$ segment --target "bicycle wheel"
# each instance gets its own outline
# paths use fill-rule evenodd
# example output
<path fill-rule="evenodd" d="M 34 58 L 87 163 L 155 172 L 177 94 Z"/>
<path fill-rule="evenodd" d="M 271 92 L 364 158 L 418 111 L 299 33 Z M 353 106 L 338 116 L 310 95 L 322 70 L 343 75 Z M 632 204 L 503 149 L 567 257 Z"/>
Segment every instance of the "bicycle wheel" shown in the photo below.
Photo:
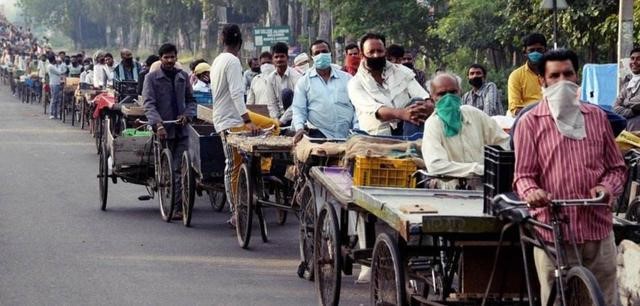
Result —
<path fill-rule="evenodd" d="M 98 117 L 93 121 L 95 126 L 95 131 L 94 135 L 97 152 L 97 154 L 100 154 L 101 150 L 101 146 L 104 130 L 103 121 L 101 117 Z"/>
<path fill-rule="evenodd" d="M 159 181 L 157 182 L 158 186 L 161 216 L 164 221 L 170 222 L 173 215 L 175 199 L 172 160 L 172 155 L 169 149 L 163 149 L 160 155 L 159 170 Z"/>
<path fill-rule="evenodd" d="M 332 205 L 328 203 L 324 203 L 323 207 L 318 216 L 314 232 L 314 266 L 316 290 L 319 300 L 319 305 L 339 305 L 341 281 L 342 259 L 338 219 L 335 210 Z"/>
<path fill-rule="evenodd" d="M 99 193 L 101 205 L 101 210 L 104 211 L 106 210 L 108 190 L 108 182 L 110 173 L 108 167 L 108 152 L 109 152 L 106 148 L 106 144 L 103 143 L 102 146 L 103 147 L 99 156 L 98 182 L 99 186 Z"/>
<path fill-rule="evenodd" d="M 184 226 L 189 227 L 191 221 L 194 202 L 195 192 L 195 176 L 194 171 L 191 167 L 189 155 L 188 151 L 185 151 L 182 156 L 181 173 L 182 200 L 182 204 L 183 222 Z"/>
<path fill-rule="evenodd" d="M 237 189 L 237 195 L 235 196 L 237 199 L 235 215 L 237 220 L 236 225 L 236 229 L 237 239 L 240 246 L 245 249 L 248 248 L 251 236 L 254 202 L 253 185 L 249 173 L 247 165 L 243 163 L 240 168 L 238 176 Z"/>
<path fill-rule="evenodd" d="M 640 198 L 635 198 L 629 205 L 625 214 L 625 219 L 630 221 L 637 222 L 640 220 Z"/>
<path fill-rule="evenodd" d="M 586 268 L 582 266 L 573 266 L 567 274 L 565 292 L 566 306 L 584 306 L 586 305 L 601 306 L 605 305 L 603 294 L 594 275 Z"/>
<path fill-rule="evenodd" d="M 314 230 L 316 215 L 316 205 L 312 187 L 310 183 L 307 182 L 303 188 L 300 195 L 300 209 L 299 244 L 301 263 L 298 272 L 299 277 L 309 280 L 313 280 L 314 276 L 313 274 L 314 236 Z"/>
<path fill-rule="evenodd" d="M 372 259 L 370 291 L 371 305 L 395 305 L 402 306 L 407 305 L 406 296 L 404 268 L 403 259 L 400 254 L 397 241 L 384 232 L 377 237 L 373 252 Z"/>
<path fill-rule="evenodd" d="M 218 212 L 222 211 L 225 206 L 226 202 L 226 196 L 224 191 L 215 191 L 207 190 L 207 192 L 210 204 L 213 210 L 217 211 Z"/>

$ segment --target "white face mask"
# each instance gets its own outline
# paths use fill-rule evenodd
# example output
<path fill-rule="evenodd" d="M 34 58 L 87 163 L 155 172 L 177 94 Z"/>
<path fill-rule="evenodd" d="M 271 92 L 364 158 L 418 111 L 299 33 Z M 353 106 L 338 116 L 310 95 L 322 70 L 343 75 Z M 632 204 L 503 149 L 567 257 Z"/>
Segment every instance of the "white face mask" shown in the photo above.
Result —
<path fill-rule="evenodd" d="M 552 116 L 560 133 L 564 136 L 577 140 L 584 139 L 586 136 L 584 117 L 580 109 L 580 102 L 578 97 L 579 87 L 576 83 L 563 80 L 542 90 L 543 95 L 547 102 Z"/>
<path fill-rule="evenodd" d="M 310 66 L 310 64 L 308 63 L 303 64 L 295 67 L 301 72 L 304 73 L 309 70 Z"/>
<path fill-rule="evenodd" d="M 266 75 L 268 74 L 274 71 L 275 71 L 275 66 L 272 64 L 266 63 L 260 66 L 261 75 L 262 74 Z"/>

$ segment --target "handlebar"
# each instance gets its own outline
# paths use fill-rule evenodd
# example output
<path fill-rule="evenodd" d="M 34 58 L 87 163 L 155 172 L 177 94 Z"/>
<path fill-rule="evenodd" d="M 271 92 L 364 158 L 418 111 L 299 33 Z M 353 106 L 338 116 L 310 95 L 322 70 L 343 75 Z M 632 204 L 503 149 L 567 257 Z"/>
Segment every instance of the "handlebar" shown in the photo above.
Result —
<path fill-rule="evenodd" d="M 346 138 L 312 138 L 305 134 L 303 137 L 311 142 L 345 142 L 346 140 Z"/>
<path fill-rule="evenodd" d="M 556 206 L 561 206 L 565 207 L 570 206 L 608 206 L 608 204 L 602 202 L 604 201 L 605 195 L 604 193 L 598 193 L 595 198 L 587 199 L 572 199 L 552 200 L 551 203 Z M 492 199 L 492 203 L 496 204 L 502 201 L 510 205 L 518 207 L 519 206 L 528 206 L 527 202 L 513 200 L 509 198 L 503 194 L 499 194 Z"/>
<path fill-rule="evenodd" d="M 229 135 L 238 135 L 253 136 L 257 136 L 266 135 L 274 131 L 275 129 L 275 125 L 272 125 L 272 126 L 268 128 L 260 129 L 260 133 L 259 133 L 256 135 L 252 135 L 252 131 L 248 131 L 228 132 Z"/>
<path fill-rule="evenodd" d="M 165 121 L 162 121 L 162 124 L 177 124 L 178 122 L 178 120 L 169 120 Z M 149 125 L 149 121 L 145 121 L 138 119 L 137 118 L 135 122 L 142 125 Z"/>

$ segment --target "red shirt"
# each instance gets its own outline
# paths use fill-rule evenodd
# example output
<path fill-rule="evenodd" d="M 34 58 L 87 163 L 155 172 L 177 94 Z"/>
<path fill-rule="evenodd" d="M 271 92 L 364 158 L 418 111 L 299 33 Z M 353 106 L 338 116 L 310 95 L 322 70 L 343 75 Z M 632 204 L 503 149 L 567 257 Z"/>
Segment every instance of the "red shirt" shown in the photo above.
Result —
<path fill-rule="evenodd" d="M 613 134 L 605 113 L 596 106 L 580 102 L 580 109 L 584 116 L 587 136 L 581 140 L 570 139 L 560 134 L 550 113 L 547 102 L 543 101 L 521 118 L 514 136 L 516 162 L 513 187 L 522 200 L 534 190 L 540 188 L 551 194 L 553 199 L 574 199 L 591 198 L 590 190 L 599 185 L 604 186 L 613 197 L 621 194 L 626 177 L 626 167 L 622 156 L 615 143 Z M 570 234 L 574 235 L 577 242 L 602 240 L 610 235 L 612 228 L 612 215 L 609 207 L 568 207 L 561 210 L 569 217 L 569 225 L 563 229 L 567 240 Z M 531 208 L 531 214 L 541 222 L 550 223 L 548 208 Z M 538 230 L 546 241 L 554 241 L 550 231 Z"/>

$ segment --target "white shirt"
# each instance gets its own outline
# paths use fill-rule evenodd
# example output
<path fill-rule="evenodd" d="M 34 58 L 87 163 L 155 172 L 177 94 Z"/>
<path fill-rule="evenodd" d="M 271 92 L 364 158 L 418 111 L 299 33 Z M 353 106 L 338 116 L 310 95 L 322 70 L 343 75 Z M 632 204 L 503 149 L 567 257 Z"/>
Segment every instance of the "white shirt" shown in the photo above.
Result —
<path fill-rule="evenodd" d="M 360 128 L 372 135 L 391 135 L 391 128 L 396 127 L 398 120 L 384 122 L 379 120 L 376 116 L 378 109 L 384 106 L 385 107 L 397 109 L 404 108 L 410 103 L 413 98 L 427 98 L 430 96 L 423 87 L 416 81 L 414 72 L 410 69 L 404 66 L 387 62 L 382 74 L 383 84 L 379 85 L 368 70 L 362 64 L 355 75 L 348 84 L 348 91 L 349 97 L 355 107 Z"/>
<path fill-rule="evenodd" d="M 463 120 L 460 133 L 452 137 L 446 137 L 444 133 L 443 124 L 435 112 L 425 122 L 422 146 L 422 152 L 427 170 L 430 174 L 457 177 L 482 176 L 484 172 L 484 145 L 499 145 L 505 148 L 509 148 L 509 137 L 500 127 L 497 122 L 480 110 L 472 106 L 464 105 L 460 108 Z"/>
<path fill-rule="evenodd" d="M 44 79 L 47 73 L 47 70 L 48 62 L 39 60 L 38 63 L 38 75 L 44 82 Z"/>
<path fill-rule="evenodd" d="M 282 89 L 283 90 L 287 88 L 293 91 L 295 90 L 295 87 L 298 81 L 302 76 L 301 74 L 291 67 L 287 67 L 287 69 L 281 77 L 277 70 L 269 74 L 267 81 L 271 88 L 270 92 L 267 99 L 269 104 L 277 103 L 276 104 L 278 107 L 278 113 L 276 117 L 270 116 L 273 118 L 278 118 L 284 114 L 285 110 L 281 98 Z"/>
<path fill-rule="evenodd" d="M 269 117 L 274 118 L 278 118 L 280 114 L 280 109 L 277 100 L 269 99 L 270 92 L 271 88 L 268 79 L 268 74 L 259 74 L 253 78 L 248 94 L 247 99 L 247 105 L 266 105 L 268 109 L 269 113 Z"/>
<path fill-rule="evenodd" d="M 198 79 L 193 87 L 193 91 L 203 92 L 207 92 L 207 93 L 211 92 L 211 89 L 208 84 Z"/>
<path fill-rule="evenodd" d="M 92 84 L 93 80 L 93 70 L 86 70 L 82 72 L 80 76 L 80 81 L 81 83 Z"/>
<path fill-rule="evenodd" d="M 109 82 L 109 69 L 106 65 L 100 64 L 95 64 L 94 67 L 93 79 L 92 83 L 95 88 L 103 88 L 107 86 Z"/>
<path fill-rule="evenodd" d="M 223 52 L 215 58 L 211 66 L 210 70 L 211 88 L 214 102 L 213 107 L 213 121 L 216 132 L 221 132 L 234 127 L 239 127 L 245 124 L 242 117 L 247 111 L 244 101 L 244 88 L 242 66 L 238 58 L 231 53 Z"/>

